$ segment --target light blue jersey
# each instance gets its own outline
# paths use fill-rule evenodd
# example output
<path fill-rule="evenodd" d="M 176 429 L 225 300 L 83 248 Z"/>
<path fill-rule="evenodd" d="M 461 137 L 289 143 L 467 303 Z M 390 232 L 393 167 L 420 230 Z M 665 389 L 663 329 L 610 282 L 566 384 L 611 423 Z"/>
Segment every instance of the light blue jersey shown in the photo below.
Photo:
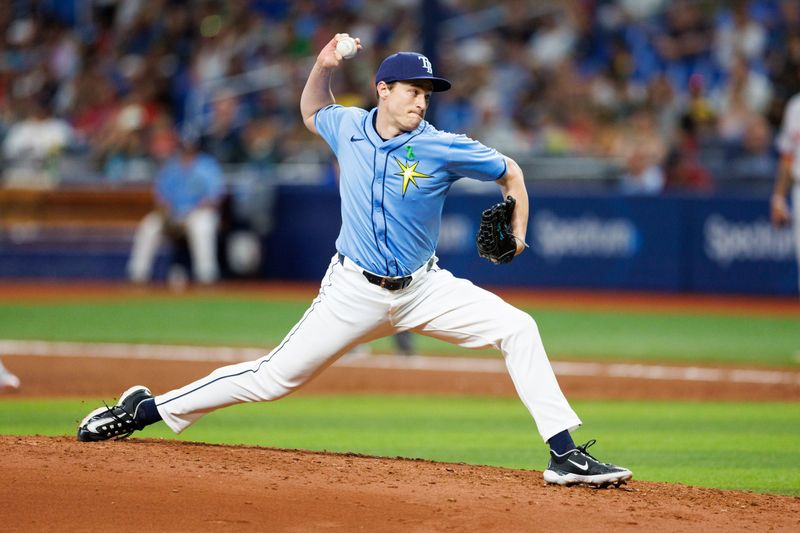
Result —
<path fill-rule="evenodd" d="M 383 276 L 407 276 L 419 268 L 434 254 L 439 236 L 442 211 L 446 195 L 453 183 L 463 176 L 486 181 L 497 180 L 505 175 L 507 168 L 505 157 L 495 150 L 465 136 L 440 131 L 423 120 L 416 129 L 385 141 L 378 134 L 374 126 L 375 108 L 368 112 L 360 108 L 328 105 L 315 114 L 315 128 L 337 156 L 340 168 L 340 186 L 342 226 L 336 244 L 337 250 L 362 268 Z"/>

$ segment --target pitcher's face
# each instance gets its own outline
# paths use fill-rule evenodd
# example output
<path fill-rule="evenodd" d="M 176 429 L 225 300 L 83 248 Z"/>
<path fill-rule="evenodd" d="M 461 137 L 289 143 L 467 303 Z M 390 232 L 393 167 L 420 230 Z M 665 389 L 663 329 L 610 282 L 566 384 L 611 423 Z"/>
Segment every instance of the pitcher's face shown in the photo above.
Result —
<path fill-rule="evenodd" d="M 433 87 L 432 81 L 424 80 L 418 81 L 399 81 L 388 84 L 381 82 L 377 86 L 379 101 L 379 107 L 386 112 L 389 119 L 400 131 L 411 131 L 417 128 L 424 117 L 428 107 Z"/>

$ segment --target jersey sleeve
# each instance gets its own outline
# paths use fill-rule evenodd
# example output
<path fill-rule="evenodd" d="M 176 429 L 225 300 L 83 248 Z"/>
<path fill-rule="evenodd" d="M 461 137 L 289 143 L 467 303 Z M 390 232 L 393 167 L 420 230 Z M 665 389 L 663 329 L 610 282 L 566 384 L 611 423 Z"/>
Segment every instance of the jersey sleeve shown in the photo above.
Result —
<path fill-rule="evenodd" d="M 458 177 L 468 177 L 484 181 L 492 181 L 502 178 L 507 170 L 506 158 L 496 150 L 485 145 L 464 135 L 457 135 L 453 137 L 448 152 L 448 171 Z"/>
<path fill-rule="evenodd" d="M 781 128 L 776 140 L 776 144 L 778 149 L 781 154 L 794 154 L 798 148 L 800 143 L 800 95 L 792 98 L 786 107 Z"/>
<path fill-rule="evenodd" d="M 326 142 L 330 146 L 335 154 L 338 150 L 338 140 L 337 136 L 340 130 L 340 126 L 343 119 L 347 113 L 347 108 L 337 104 L 331 104 L 320 109 L 315 113 L 314 120 L 314 124 L 319 134 Z"/>

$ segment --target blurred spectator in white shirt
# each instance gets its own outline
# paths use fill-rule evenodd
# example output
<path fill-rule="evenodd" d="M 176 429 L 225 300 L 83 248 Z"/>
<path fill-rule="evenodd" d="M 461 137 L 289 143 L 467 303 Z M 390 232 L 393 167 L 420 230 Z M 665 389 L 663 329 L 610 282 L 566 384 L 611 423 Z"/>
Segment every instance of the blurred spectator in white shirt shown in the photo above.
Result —
<path fill-rule="evenodd" d="M 575 44 L 576 38 L 575 32 L 566 16 L 558 14 L 549 14 L 544 17 L 542 25 L 536 32 L 529 43 L 531 53 L 536 66 L 547 70 L 555 67 L 560 63 L 569 58 Z"/>
<path fill-rule="evenodd" d="M 4 182 L 6 186 L 25 187 L 53 187 L 57 181 L 57 165 L 59 153 L 70 145 L 71 129 L 67 122 L 53 116 L 46 101 L 35 97 L 28 100 L 25 106 L 27 116 L 11 126 L 3 142 L 3 155 L 5 159 Z"/>
<path fill-rule="evenodd" d="M 737 57 L 744 57 L 748 62 L 762 58 L 767 46 L 767 32 L 764 26 L 750 15 L 748 8 L 748 2 L 744 0 L 736 0 L 731 7 L 729 16 L 724 18 L 716 29 L 713 48 L 715 57 L 720 66 L 726 70 L 732 68 Z"/>
<path fill-rule="evenodd" d="M 751 67 L 743 56 L 739 56 L 734 60 L 727 82 L 720 91 L 716 91 L 711 94 L 711 99 L 715 101 L 719 113 L 725 113 L 731 102 L 739 97 L 750 112 L 765 113 L 771 101 L 773 93 L 772 84 L 767 77 Z"/>
<path fill-rule="evenodd" d="M 727 142 L 741 140 L 746 130 L 746 124 L 753 113 L 762 114 L 766 112 L 771 101 L 773 92 L 769 78 L 748 67 L 747 60 L 739 55 L 734 61 L 726 84 L 719 90 L 713 92 L 710 96 L 718 118 L 718 131 L 722 139 Z"/>

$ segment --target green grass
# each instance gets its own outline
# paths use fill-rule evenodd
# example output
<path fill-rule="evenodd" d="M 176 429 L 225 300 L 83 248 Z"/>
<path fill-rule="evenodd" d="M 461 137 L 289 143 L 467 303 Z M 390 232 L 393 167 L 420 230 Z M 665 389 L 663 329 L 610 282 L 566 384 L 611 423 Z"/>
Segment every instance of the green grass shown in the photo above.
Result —
<path fill-rule="evenodd" d="M 605 356 L 623 359 L 641 359 L 681 361 L 702 361 L 788 365 L 797 364 L 800 353 L 800 320 L 794 317 L 741 316 L 705 314 L 701 315 L 670 313 L 533 311 L 549 351 L 581 358 L 594 358 Z"/>
<path fill-rule="evenodd" d="M 180 299 L 168 298 L 152 298 L 140 300 L 58 304 L 0 304 L 0 338 L 108 342 L 167 343 L 254 345 L 276 345 L 304 312 L 310 302 L 288 301 L 262 301 L 224 297 L 188 297 Z"/>
<path fill-rule="evenodd" d="M 275 346 L 302 315 L 310 301 L 286 299 L 259 300 L 227 295 L 214 296 L 187 296 L 180 299 L 155 296 L 123 302 L 0 304 L 0 338 L 113 342 L 170 343 Z M 548 352 L 554 358 L 562 357 L 590 359 L 643 360 L 686 362 L 747 363 L 767 365 L 800 365 L 800 320 L 791 316 L 738 316 L 722 314 L 682 314 L 673 312 L 579 311 L 525 308 L 537 321 Z M 418 349 L 425 353 L 466 355 L 475 353 L 432 339 L 418 336 Z M 375 351 L 391 351 L 392 345 L 388 339 L 374 343 Z"/>
<path fill-rule="evenodd" d="M 410 457 L 541 470 L 546 466 L 547 452 L 527 412 L 517 399 L 463 397 L 350 395 L 346 396 L 299 396 L 268 404 L 244 404 L 212 413 L 177 438 L 162 424 L 153 425 L 137 435 L 154 438 L 162 437 L 196 441 L 361 453 L 373 455 Z M 800 410 L 793 403 L 594 402 L 573 402 L 586 427 L 575 434 L 576 441 L 598 438 L 598 444 L 590 450 L 602 460 L 620 463 L 633 469 L 636 479 L 673 482 L 699 486 L 756 491 L 800 496 L 800 450 L 796 445 L 800 430 Z M 100 401 L 3 399 L 0 403 L 0 434 L 73 435 L 76 422 Z"/>

